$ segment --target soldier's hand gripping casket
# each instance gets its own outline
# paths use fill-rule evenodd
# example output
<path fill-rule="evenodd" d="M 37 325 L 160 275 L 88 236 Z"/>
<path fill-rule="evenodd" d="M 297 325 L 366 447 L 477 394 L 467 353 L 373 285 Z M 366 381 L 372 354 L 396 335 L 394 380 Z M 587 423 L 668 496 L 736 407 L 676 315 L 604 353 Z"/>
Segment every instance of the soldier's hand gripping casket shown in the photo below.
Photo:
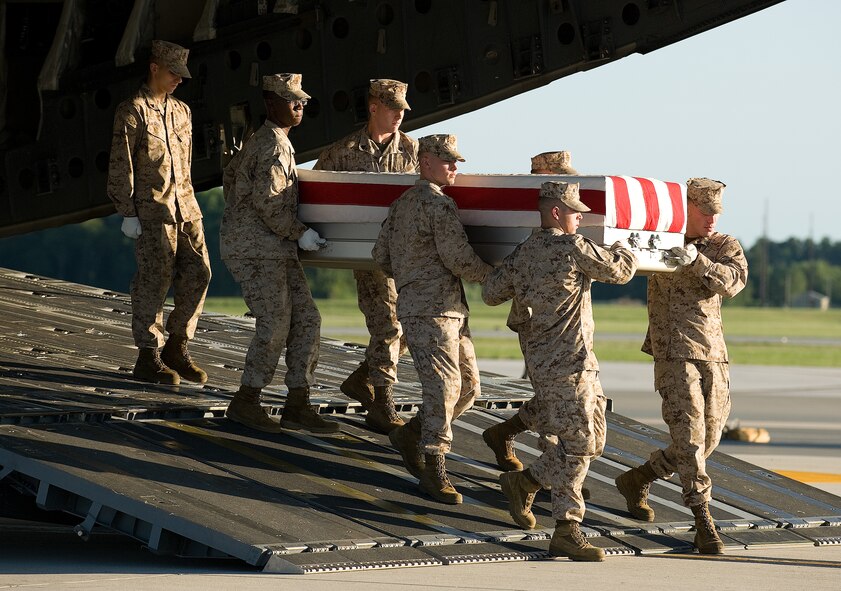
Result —
<path fill-rule="evenodd" d="M 667 266 L 674 267 L 683 267 L 691 265 L 696 260 L 698 253 L 696 246 L 694 244 L 690 244 L 683 247 L 672 247 L 664 256 L 664 261 Z"/>
<path fill-rule="evenodd" d="M 138 217 L 124 217 L 121 227 L 121 230 L 126 237 L 135 240 L 142 234 L 142 229 Z"/>
<path fill-rule="evenodd" d="M 320 237 L 320 235 L 314 229 L 308 228 L 298 240 L 298 244 L 301 249 L 305 251 L 316 251 L 322 248 L 327 244 L 327 240 Z"/>

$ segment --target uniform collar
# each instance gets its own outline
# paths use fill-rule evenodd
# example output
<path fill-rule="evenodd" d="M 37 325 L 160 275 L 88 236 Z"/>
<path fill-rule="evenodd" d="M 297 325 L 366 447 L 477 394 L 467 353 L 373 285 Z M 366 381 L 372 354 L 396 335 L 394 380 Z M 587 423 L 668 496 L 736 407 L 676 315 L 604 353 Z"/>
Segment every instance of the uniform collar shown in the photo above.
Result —
<path fill-rule="evenodd" d="M 144 82 L 141 87 L 140 91 L 148 106 L 152 109 L 163 112 L 163 107 L 168 100 L 168 95 L 165 94 L 163 103 L 158 101 L 155 97 L 151 90 L 149 86 Z"/>
<path fill-rule="evenodd" d="M 367 131 L 367 124 L 361 128 L 357 137 L 357 149 L 366 153 L 374 155 L 380 152 L 378 146 L 370 137 Z M 382 155 L 404 151 L 400 138 L 400 132 L 399 130 L 393 134 L 391 139 L 382 151 Z"/>
<path fill-rule="evenodd" d="M 415 186 L 420 187 L 428 187 L 435 192 L 444 195 L 442 188 L 438 185 L 428 180 L 420 178 L 415 181 Z"/>
<path fill-rule="evenodd" d="M 264 120 L 264 126 L 271 130 L 277 136 L 282 138 L 281 142 L 288 146 L 292 153 L 294 154 L 295 152 L 294 148 L 286 133 L 283 132 L 283 128 L 279 125 L 273 122 L 268 119 Z"/>
<path fill-rule="evenodd" d="M 562 229 L 554 227 L 551 227 L 547 228 L 541 228 L 541 231 L 547 232 L 553 235 L 561 236 L 563 235 L 567 235 L 567 233 L 562 230 Z"/>
<path fill-rule="evenodd" d="M 689 240 L 686 244 L 693 244 L 697 247 L 698 246 L 706 246 L 709 242 L 716 234 L 715 231 L 711 236 L 707 237 L 700 237 Z"/>

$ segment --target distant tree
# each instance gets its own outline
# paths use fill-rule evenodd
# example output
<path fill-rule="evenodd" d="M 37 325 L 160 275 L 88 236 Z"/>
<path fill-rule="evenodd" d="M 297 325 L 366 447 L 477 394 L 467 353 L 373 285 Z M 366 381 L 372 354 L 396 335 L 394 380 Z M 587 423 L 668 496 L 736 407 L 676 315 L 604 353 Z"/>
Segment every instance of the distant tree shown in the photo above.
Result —
<path fill-rule="evenodd" d="M 121 218 L 116 215 L 0 240 L 0 266 L 117 291 L 127 291 L 135 269 L 132 241 L 124 237 L 120 230 Z M 841 243 L 825 238 L 817 242 L 796 238 L 790 238 L 784 241 L 768 243 L 767 305 L 783 306 L 802 293 L 811 289 L 829 295 L 833 306 L 841 308 Z M 221 187 L 197 194 L 204 216 L 204 226 L 213 275 L 209 289 L 210 296 L 235 296 L 240 294 L 239 287 L 225 267 L 219 252 L 219 231 L 224 205 Z M 305 269 L 312 292 L 317 298 L 354 298 L 357 292 L 351 271 L 318 267 Z M 762 243 L 759 241 L 745 251 L 750 269 L 748 285 L 736 298 L 726 301 L 725 305 L 742 306 L 761 305 L 759 289 L 761 268 Z M 593 283 L 592 296 L 595 301 L 630 300 L 646 301 L 647 278 L 640 276 L 623 286 Z M 467 289 L 472 302 L 481 300 L 479 286 L 469 284 Z"/>

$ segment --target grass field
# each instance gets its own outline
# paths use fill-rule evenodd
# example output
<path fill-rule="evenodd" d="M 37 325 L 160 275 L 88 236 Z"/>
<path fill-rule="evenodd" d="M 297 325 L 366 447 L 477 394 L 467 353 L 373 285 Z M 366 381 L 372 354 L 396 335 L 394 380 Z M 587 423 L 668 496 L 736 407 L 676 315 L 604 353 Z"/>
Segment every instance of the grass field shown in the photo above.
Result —
<path fill-rule="evenodd" d="M 731 362 L 743 364 L 841 367 L 841 346 L 836 343 L 798 344 L 790 341 L 798 339 L 834 339 L 841 342 L 841 310 L 835 309 L 824 312 L 808 309 L 754 308 L 725 307 L 722 311 Z M 646 308 L 641 305 L 598 304 L 593 308 L 597 329 L 595 346 L 597 356 L 603 361 L 646 361 L 651 358 L 639 351 L 647 326 Z M 520 354 L 516 336 L 505 325 L 509 306 L 489 307 L 471 298 L 470 324 L 478 357 L 489 359 L 518 359 Z M 363 343 L 367 341 L 364 320 L 354 299 L 317 300 L 323 318 L 322 333 L 326 336 L 348 342 Z M 204 309 L 208 311 L 237 315 L 245 314 L 246 308 L 241 298 L 209 298 Z"/>

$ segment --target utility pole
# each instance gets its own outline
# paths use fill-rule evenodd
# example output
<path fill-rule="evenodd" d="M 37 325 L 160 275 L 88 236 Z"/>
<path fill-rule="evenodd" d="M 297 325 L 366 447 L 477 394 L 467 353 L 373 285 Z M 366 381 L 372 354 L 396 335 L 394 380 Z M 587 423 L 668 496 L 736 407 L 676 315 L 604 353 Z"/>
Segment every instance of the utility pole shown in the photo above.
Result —
<path fill-rule="evenodd" d="M 818 290 L 817 281 L 817 272 L 815 258 L 814 224 L 814 213 L 810 211 L 809 218 L 809 227 L 808 248 L 809 266 L 807 291 L 810 292 Z"/>
<path fill-rule="evenodd" d="M 760 245 L 760 275 L 759 296 L 761 307 L 767 307 L 768 303 L 767 295 L 768 277 L 769 268 L 768 259 L 768 210 L 769 208 L 768 201 L 766 198 L 763 216 L 762 235 Z"/>

